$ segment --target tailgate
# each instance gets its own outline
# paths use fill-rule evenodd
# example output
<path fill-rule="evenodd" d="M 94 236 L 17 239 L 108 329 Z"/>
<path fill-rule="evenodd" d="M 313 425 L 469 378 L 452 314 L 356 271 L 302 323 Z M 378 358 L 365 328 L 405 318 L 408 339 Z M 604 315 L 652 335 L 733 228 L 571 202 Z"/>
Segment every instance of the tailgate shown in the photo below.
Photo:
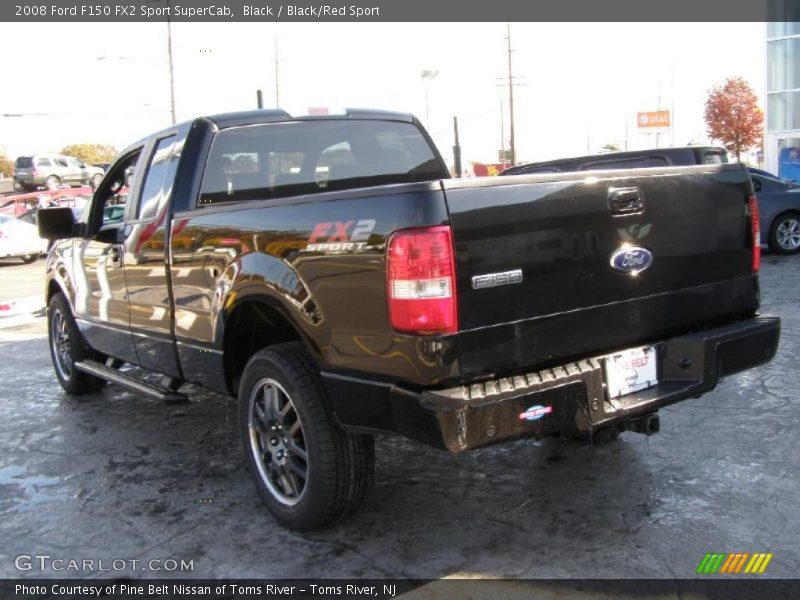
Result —
<path fill-rule="evenodd" d="M 752 246 L 748 217 L 749 175 L 740 165 L 710 166 L 552 174 L 444 182 L 456 254 L 462 375 L 468 377 L 560 362 L 721 323 L 752 313 L 758 306 L 757 280 L 752 271 Z"/>

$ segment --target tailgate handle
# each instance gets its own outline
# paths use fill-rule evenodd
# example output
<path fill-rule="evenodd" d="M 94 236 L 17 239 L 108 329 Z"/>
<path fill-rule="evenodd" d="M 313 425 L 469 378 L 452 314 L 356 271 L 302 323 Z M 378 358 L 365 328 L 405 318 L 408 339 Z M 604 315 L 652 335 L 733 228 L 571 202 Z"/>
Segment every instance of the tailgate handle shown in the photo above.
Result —
<path fill-rule="evenodd" d="M 608 199 L 610 210 L 612 214 L 637 214 L 643 212 L 644 206 L 642 195 L 638 187 L 629 187 L 627 188 L 609 188 L 608 195 Z"/>

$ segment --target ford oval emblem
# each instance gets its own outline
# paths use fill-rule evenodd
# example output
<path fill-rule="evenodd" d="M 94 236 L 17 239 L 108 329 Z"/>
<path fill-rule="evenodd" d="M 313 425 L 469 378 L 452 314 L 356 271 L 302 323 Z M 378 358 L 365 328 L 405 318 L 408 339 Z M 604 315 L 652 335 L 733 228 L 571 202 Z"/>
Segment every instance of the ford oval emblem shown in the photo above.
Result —
<path fill-rule="evenodd" d="M 612 254 L 610 260 L 611 267 L 618 271 L 635 275 L 645 270 L 651 266 L 653 259 L 652 253 L 647 249 L 635 246 L 624 246 Z"/>

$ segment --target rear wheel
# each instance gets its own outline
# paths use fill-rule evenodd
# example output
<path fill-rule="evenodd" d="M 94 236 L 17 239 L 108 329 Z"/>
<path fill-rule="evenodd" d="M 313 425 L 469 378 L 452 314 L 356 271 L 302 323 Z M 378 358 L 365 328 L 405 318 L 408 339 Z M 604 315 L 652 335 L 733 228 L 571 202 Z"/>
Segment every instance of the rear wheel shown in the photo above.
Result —
<path fill-rule="evenodd" d="M 82 372 L 75 367 L 76 363 L 86 359 L 97 359 L 101 357 L 86 345 L 72 315 L 70 306 L 62 293 L 53 295 L 48 305 L 48 328 L 50 352 L 58 380 L 65 391 L 71 394 L 81 394 L 94 392 L 102 388 L 105 383 L 104 380 Z"/>
<path fill-rule="evenodd" d="M 800 251 L 800 216 L 796 213 L 785 213 L 775 218 L 771 227 L 768 242 L 771 251 L 777 254 L 787 255 L 796 253 Z"/>
<path fill-rule="evenodd" d="M 48 190 L 55 190 L 59 188 L 61 184 L 60 178 L 54 175 L 46 177 L 45 184 L 45 188 Z"/>
<path fill-rule="evenodd" d="M 254 479 L 257 492 L 275 518 L 287 528 L 304 531 L 318 529 L 332 523 L 357 510 L 371 490 L 374 476 L 374 442 L 371 436 L 346 433 L 336 423 L 316 367 L 301 344 L 294 342 L 274 346 L 257 352 L 246 365 L 239 388 L 239 419 L 245 458 Z"/>

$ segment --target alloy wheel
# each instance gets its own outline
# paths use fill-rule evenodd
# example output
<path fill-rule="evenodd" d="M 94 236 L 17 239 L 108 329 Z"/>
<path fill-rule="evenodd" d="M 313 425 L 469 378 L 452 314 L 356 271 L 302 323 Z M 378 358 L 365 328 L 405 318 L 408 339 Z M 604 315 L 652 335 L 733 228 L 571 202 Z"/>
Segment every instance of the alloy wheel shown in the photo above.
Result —
<path fill-rule="evenodd" d="M 257 382 L 252 391 L 249 399 L 248 420 L 250 448 L 261 478 L 273 497 L 284 505 L 295 505 L 301 500 L 307 488 L 309 476 L 308 456 L 303 429 L 299 414 L 290 396 L 278 382 L 268 377 Z"/>
<path fill-rule="evenodd" d="M 61 376 L 65 379 L 69 379 L 72 373 L 71 355 L 71 351 L 69 335 L 67 328 L 66 320 L 60 310 L 56 309 L 53 313 L 51 321 L 51 347 L 57 368 Z"/>
<path fill-rule="evenodd" d="M 781 248 L 790 251 L 797 250 L 800 246 L 800 221 L 794 217 L 787 217 L 781 221 L 776 230 L 776 240 Z"/>

